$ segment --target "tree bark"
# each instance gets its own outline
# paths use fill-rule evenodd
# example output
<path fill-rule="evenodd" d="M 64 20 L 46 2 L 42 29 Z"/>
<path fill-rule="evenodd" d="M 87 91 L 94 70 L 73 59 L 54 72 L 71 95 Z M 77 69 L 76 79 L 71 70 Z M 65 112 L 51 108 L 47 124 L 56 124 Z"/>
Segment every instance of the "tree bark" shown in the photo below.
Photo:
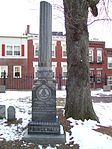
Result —
<path fill-rule="evenodd" d="M 65 110 L 65 114 L 66 118 L 71 117 L 75 119 L 82 119 L 80 120 L 88 119 L 97 120 L 98 122 L 98 118 L 95 113 L 93 107 L 91 97 L 90 87 L 89 78 L 89 57 L 88 42 L 89 44 L 88 34 L 87 23 L 89 2 L 86 0 L 63 0 L 64 8 L 65 21 L 66 35 L 66 39 L 67 59 L 67 82 L 66 89 L 67 93 Z"/>

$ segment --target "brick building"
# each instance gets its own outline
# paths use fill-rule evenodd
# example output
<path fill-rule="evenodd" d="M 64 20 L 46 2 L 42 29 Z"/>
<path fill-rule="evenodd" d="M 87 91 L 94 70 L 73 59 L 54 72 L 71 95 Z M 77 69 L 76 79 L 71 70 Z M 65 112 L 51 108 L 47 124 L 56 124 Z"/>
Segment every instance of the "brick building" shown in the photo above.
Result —
<path fill-rule="evenodd" d="M 39 39 L 38 35 L 33 35 L 29 34 L 21 37 L 12 37 L 0 36 L 0 83 L 1 85 L 5 84 L 7 89 L 31 89 L 33 80 L 37 76 L 38 64 L 39 43 Z M 104 84 L 112 85 L 112 49 L 110 48 L 105 48 L 105 42 L 97 41 L 90 41 L 89 44 L 89 50 L 90 72 L 90 83 L 92 88 L 102 88 Z M 66 37 L 61 33 L 57 34 L 56 32 L 53 32 L 52 41 L 52 69 L 54 73 L 54 77 L 56 80 L 57 88 L 61 89 L 65 87 L 67 74 L 67 65 L 66 58 L 67 60 L 66 51 L 66 41 L 65 43 Z"/>

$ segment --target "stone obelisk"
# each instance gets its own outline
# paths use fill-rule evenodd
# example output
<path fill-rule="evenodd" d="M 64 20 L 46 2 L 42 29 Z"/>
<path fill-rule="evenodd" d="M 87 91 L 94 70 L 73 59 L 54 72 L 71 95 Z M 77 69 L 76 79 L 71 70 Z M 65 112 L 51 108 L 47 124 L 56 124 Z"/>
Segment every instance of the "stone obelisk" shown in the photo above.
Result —
<path fill-rule="evenodd" d="M 52 55 L 51 57 L 52 47 L 52 7 L 50 3 L 43 1 L 40 4 L 40 21 L 39 38 L 39 61 L 38 68 L 39 66 L 38 73 L 38 79 L 42 79 L 42 78 L 46 79 L 51 78 L 51 79 L 53 78 L 52 65 L 51 61 Z"/>
<path fill-rule="evenodd" d="M 40 53 L 39 58 L 39 67 L 44 67 L 51 68 L 51 57 L 52 41 L 52 8 L 51 4 L 48 3 L 43 1 L 42 3 L 41 1 L 40 8 L 40 22 L 39 37 L 39 49 Z"/>
<path fill-rule="evenodd" d="M 51 59 L 52 41 L 52 5 L 47 2 L 44 1 L 40 2 L 40 23 L 39 42 L 39 63 L 38 67 L 39 67 L 37 74 L 38 74 L 38 78 L 35 81 L 32 92 L 32 121 L 37 123 L 38 121 L 39 123 L 39 128 L 34 130 L 33 129 L 33 133 L 36 132 L 44 133 L 43 125 L 45 126 L 45 122 L 49 123 L 48 127 L 49 126 L 50 127 L 50 123 L 55 124 L 55 128 L 57 125 L 57 130 L 55 131 L 49 129 L 48 130 L 46 125 L 45 130 L 45 132 L 52 133 L 59 133 L 60 131 L 59 123 L 58 122 L 56 118 L 56 93 L 55 82 L 53 79 L 53 74 L 51 64 Z M 29 126 L 29 133 L 32 133 L 32 129 L 30 131 L 30 128 L 34 128 Z M 41 129 L 40 127 L 40 123 L 42 126 L 43 127 Z M 43 129 L 43 131 L 41 130 L 42 129 Z"/>
<path fill-rule="evenodd" d="M 24 138 L 28 141 L 44 144 L 61 144 L 65 142 L 65 138 L 64 134 L 61 133 L 60 128 L 61 127 L 58 119 L 56 115 L 56 83 L 53 77 L 51 58 L 52 44 L 52 5 L 49 3 L 45 1 L 41 1 L 40 4 L 40 18 L 39 47 L 39 61 L 38 70 L 37 74 L 38 74 L 37 78 L 34 82 L 34 84 L 32 90 L 32 120 L 28 125 L 28 135 Z"/>

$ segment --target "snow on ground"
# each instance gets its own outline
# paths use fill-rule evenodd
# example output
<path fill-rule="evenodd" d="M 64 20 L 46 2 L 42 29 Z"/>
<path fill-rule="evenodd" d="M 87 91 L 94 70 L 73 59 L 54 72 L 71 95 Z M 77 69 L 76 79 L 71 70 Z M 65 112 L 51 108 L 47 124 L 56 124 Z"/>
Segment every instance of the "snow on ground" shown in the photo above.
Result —
<path fill-rule="evenodd" d="M 15 125 L 13 124 L 10 126 L 7 125 L 6 120 L 7 119 L 0 120 L 0 139 L 1 141 L 4 137 L 7 141 L 10 140 L 21 139 L 23 130 L 22 128 L 24 128 L 28 123 L 31 119 L 31 91 L 6 91 L 6 93 L 0 93 L 0 105 L 6 105 L 6 110 L 10 105 L 15 107 L 16 111 L 16 115 L 17 119 L 23 118 L 22 119 L 22 124 Z M 70 124 L 74 126 L 75 127 L 71 128 L 72 133 L 71 136 L 67 133 L 66 134 L 66 143 L 68 143 L 71 141 L 71 137 L 73 137 L 72 139 L 74 142 L 75 143 L 79 144 L 80 148 L 81 149 L 112 149 L 112 137 L 109 136 L 92 130 L 99 127 L 95 125 L 98 124 L 96 121 L 88 120 L 89 121 L 85 120 L 83 123 L 81 120 L 75 120 L 71 118 L 68 119 L 73 123 Z M 99 102 L 101 103 L 93 103 L 93 106 L 97 115 L 98 116 L 100 121 L 100 125 L 107 126 L 112 126 L 112 103 L 105 103 Z M 103 92 L 103 90 L 99 90 L 95 91 L 91 91 L 91 95 L 94 96 L 102 96 L 112 95 L 112 91 L 108 92 Z M 66 93 L 63 89 L 62 91 L 57 91 L 56 95 L 58 99 L 59 98 L 64 98 L 66 97 Z M 20 125 L 20 127 L 17 126 Z"/>
<path fill-rule="evenodd" d="M 103 91 L 103 89 L 99 89 L 95 90 L 92 90 L 91 92 L 91 96 L 99 96 L 97 97 L 102 96 L 112 96 L 112 90 L 110 91 Z"/>

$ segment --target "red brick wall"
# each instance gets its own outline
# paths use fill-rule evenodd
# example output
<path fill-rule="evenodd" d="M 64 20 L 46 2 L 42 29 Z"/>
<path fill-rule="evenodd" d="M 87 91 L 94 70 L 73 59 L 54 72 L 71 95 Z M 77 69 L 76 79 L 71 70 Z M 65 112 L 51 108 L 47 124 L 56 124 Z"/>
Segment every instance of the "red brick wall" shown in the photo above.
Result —
<path fill-rule="evenodd" d="M 33 75 L 34 73 L 33 62 L 35 62 L 39 60 L 36 58 L 34 58 L 34 52 L 33 41 L 31 38 L 27 43 L 27 54 L 28 58 L 22 59 L 7 59 L 1 58 L 0 61 L 0 65 L 8 65 L 8 79 L 7 77 L 6 82 L 7 88 L 14 89 L 31 89 L 32 87 Z M 112 49 L 106 49 L 105 46 L 105 42 L 93 42 L 93 41 L 89 43 L 90 48 L 91 47 L 94 47 L 94 50 L 95 62 L 90 64 L 90 68 L 94 68 L 95 70 L 95 76 L 96 74 L 96 68 L 103 68 L 102 72 L 102 76 L 104 76 L 106 74 L 112 74 L 112 70 L 108 70 L 107 67 L 107 50 L 108 50 L 112 51 Z M 52 58 L 52 62 L 57 62 L 56 75 L 57 79 L 58 78 L 63 75 L 62 74 L 61 62 L 66 62 L 66 58 L 62 58 L 62 50 L 61 41 L 58 40 L 56 43 L 56 58 Z M 20 79 L 14 79 L 13 76 L 13 66 L 15 66 L 16 65 L 21 65 L 22 67 L 22 78 Z M 97 60 L 96 48 L 103 48 L 103 62 L 100 64 L 98 64 L 96 60 Z M 102 83 L 96 83 L 95 86 L 97 88 L 102 88 L 104 84 L 104 80 Z M 2 82 L 0 78 L 0 84 L 4 83 L 2 78 Z M 58 85 L 59 85 L 59 78 L 57 81 Z M 23 46 L 22 49 L 24 49 Z M 61 86 L 57 86 L 59 87 Z"/>

